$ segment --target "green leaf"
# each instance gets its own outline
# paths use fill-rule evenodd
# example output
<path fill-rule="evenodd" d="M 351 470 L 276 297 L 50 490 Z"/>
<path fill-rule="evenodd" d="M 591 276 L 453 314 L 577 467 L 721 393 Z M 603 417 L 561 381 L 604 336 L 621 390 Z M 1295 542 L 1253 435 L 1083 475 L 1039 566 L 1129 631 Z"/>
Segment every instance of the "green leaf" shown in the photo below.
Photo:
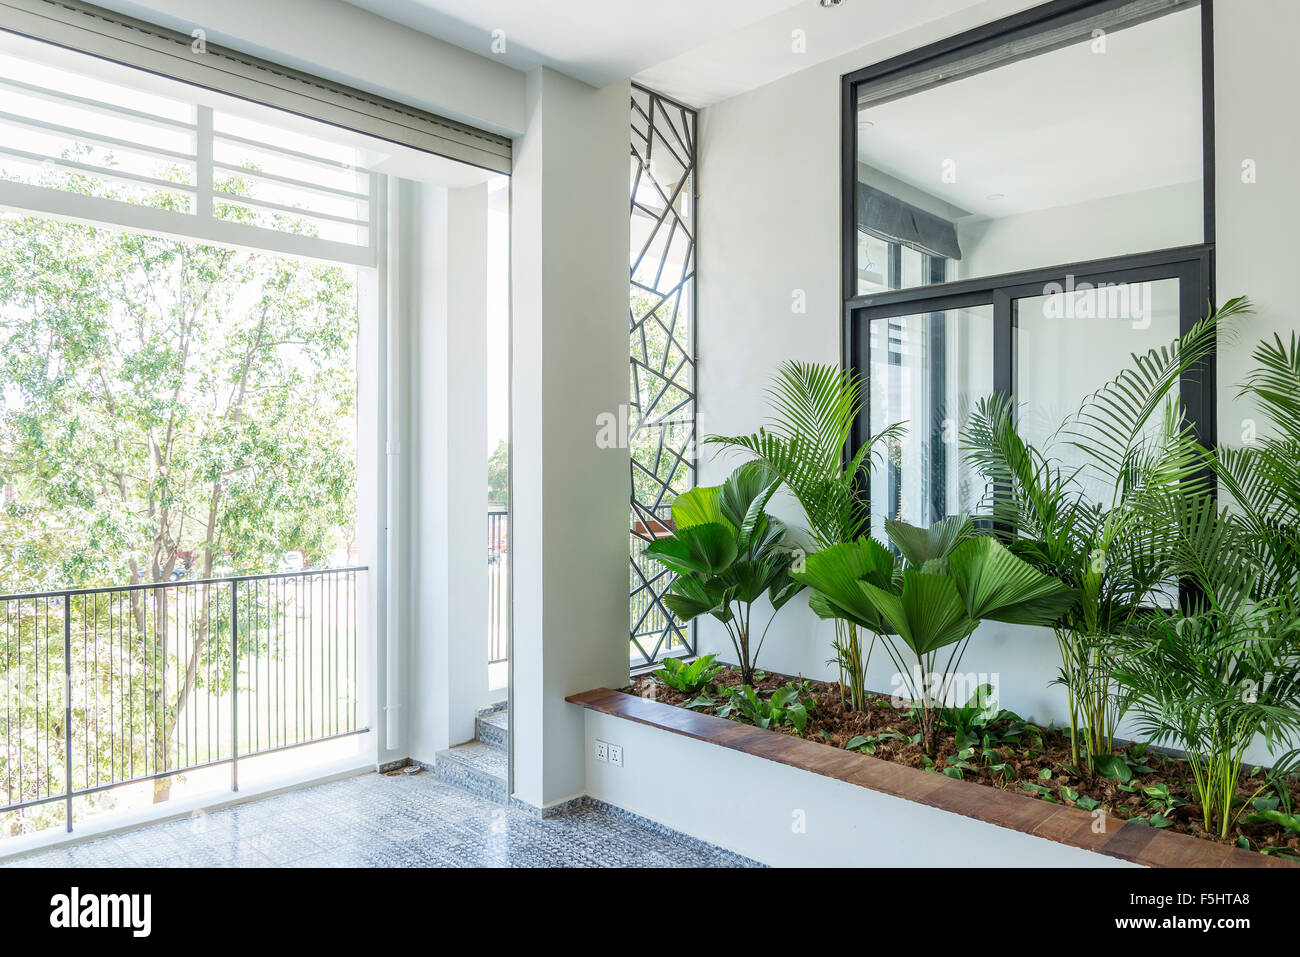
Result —
<path fill-rule="evenodd" d="M 702 524 L 717 524 L 730 528 L 734 532 L 738 526 L 728 521 L 723 511 L 721 503 L 722 486 L 717 486 L 693 488 L 681 493 L 674 499 L 671 509 L 674 526 L 679 530 Z"/>
<path fill-rule="evenodd" d="M 969 516 L 954 516 L 943 519 L 927 528 L 923 528 L 894 520 L 885 520 L 886 534 L 911 567 L 920 568 L 931 560 L 947 558 L 956 546 L 974 534 L 974 528 Z"/>
<path fill-rule="evenodd" d="M 961 640 L 973 631 L 976 623 L 967 616 L 956 586 L 950 577 L 908 570 L 904 572 L 902 594 L 895 595 L 864 581 L 860 587 L 888 624 L 917 655 L 924 655 Z"/>
<path fill-rule="evenodd" d="M 893 575 L 893 556 L 879 543 L 867 537 L 853 542 L 836 544 L 805 556 L 803 572 L 790 571 L 790 578 L 813 589 L 809 604 L 820 617 L 848 620 L 878 633 L 885 629 L 875 605 L 863 594 L 860 583 L 866 580 L 887 587 Z"/>
<path fill-rule="evenodd" d="M 987 619 L 1025 625 L 1049 625 L 1074 605 L 1077 594 L 1058 580 L 1044 574 L 1013 554 L 994 538 L 986 535 L 967 539 L 953 552 L 949 560 L 952 575 L 965 602 L 967 613 L 972 619 Z"/>
<path fill-rule="evenodd" d="M 645 553 L 678 574 L 689 575 L 693 573 L 715 575 L 729 567 L 736 559 L 738 552 L 735 530 L 730 525 L 719 523 L 703 523 L 684 528 L 679 527 L 672 537 L 659 539 L 647 546 Z"/>
<path fill-rule="evenodd" d="M 1094 766 L 1097 772 L 1108 778 L 1125 783 L 1131 780 L 1132 772 L 1128 763 L 1121 755 L 1095 755 L 1093 759 Z"/>
<path fill-rule="evenodd" d="M 1277 824 L 1294 833 L 1300 833 L 1300 815 L 1290 814 L 1275 810 L 1251 813 L 1243 817 L 1242 822 L 1246 824 L 1269 823 Z"/>

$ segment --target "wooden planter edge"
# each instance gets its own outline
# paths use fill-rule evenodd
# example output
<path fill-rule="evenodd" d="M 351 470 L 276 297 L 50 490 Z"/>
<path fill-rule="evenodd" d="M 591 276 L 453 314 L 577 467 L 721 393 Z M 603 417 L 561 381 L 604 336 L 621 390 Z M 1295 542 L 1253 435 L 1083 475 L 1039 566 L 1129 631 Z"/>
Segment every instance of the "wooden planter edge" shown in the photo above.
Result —
<path fill-rule="evenodd" d="M 1049 840 L 1150 867 L 1295 867 L 1292 861 L 1129 821 L 1096 834 L 1093 829 L 1094 817 L 1090 812 L 995 788 L 924 771 L 866 755 L 599 687 L 566 697 L 567 702 L 592 711 L 640 723 L 786 765 L 843 782 Z"/>

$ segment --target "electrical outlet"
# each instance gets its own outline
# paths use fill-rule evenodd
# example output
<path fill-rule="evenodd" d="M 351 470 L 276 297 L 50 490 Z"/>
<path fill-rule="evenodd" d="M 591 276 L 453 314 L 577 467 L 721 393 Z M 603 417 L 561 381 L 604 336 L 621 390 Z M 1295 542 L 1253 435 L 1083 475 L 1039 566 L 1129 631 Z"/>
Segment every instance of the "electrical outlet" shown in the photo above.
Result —
<path fill-rule="evenodd" d="M 608 759 L 611 764 L 619 767 L 623 767 L 623 748 L 618 745 L 610 744 L 607 746 L 608 754 Z"/>
<path fill-rule="evenodd" d="M 607 762 L 609 759 L 609 745 L 605 742 L 597 739 L 594 743 L 594 756 L 597 762 Z"/>

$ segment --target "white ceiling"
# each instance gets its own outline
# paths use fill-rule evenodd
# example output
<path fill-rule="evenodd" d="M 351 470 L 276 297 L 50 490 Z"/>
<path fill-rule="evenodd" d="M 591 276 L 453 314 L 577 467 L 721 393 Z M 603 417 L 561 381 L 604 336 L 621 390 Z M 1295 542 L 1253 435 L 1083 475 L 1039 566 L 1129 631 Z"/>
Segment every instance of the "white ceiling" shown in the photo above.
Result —
<path fill-rule="evenodd" d="M 353 5 L 522 70 L 546 65 L 598 87 L 623 78 L 796 5 L 821 10 L 816 0 L 346 0 Z M 493 51 L 494 30 L 504 30 L 505 53 Z"/>
<path fill-rule="evenodd" d="M 1200 11 L 1193 8 L 1108 35 L 1106 52 L 1097 54 L 1084 42 L 870 108 L 865 114 L 873 123 L 859 132 L 859 159 L 953 205 L 983 216 L 998 217 L 1198 180 L 1201 176 Z M 955 182 L 944 182 L 941 175 L 945 159 L 955 162 Z"/>
<path fill-rule="evenodd" d="M 854 51 L 861 51 L 844 68 L 844 72 L 896 53 L 922 45 L 948 33 L 960 32 L 965 26 L 919 36 L 924 25 L 973 7 L 986 7 L 987 13 L 971 21 L 986 22 L 1033 5 L 1041 0 L 847 0 L 839 7 L 823 8 L 814 0 L 807 0 L 754 23 L 736 23 L 730 33 L 713 39 L 700 39 L 675 56 L 642 70 L 635 78 L 651 88 L 697 107 L 704 107 Z M 917 30 L 916 39 L 874 52 L 862 48 Z"/>

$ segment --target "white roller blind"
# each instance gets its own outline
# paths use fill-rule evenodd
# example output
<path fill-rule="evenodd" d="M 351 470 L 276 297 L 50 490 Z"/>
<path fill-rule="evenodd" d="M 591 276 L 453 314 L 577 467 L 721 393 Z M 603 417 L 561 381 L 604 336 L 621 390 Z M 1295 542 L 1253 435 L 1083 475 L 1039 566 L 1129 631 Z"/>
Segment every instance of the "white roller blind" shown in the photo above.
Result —
<path fill-rule="evenodd" d="M 511 171 L 511 143 L 509 139 L 403 104 L 274 64 L 209 42 L 202 53 L 193 52 L 193 37 L 71 0 L 0 0 L 0 29 L 83 52 L 394 142 L 502 173 Z"/>
<path fill-rule="evenodd" d="M 1096 31 L 1113 32 L 1163 15 L 1175 9 L 1196 5 L 1200 0 L 1127 0 L 1127 1 L 1075 16 L 1062 17 L 1060 22 L 1045 29 L 1039 28 L 1005 39 L 998 39 L 932 65 L 910 69 L 858 84 L 856 88 L 858 108 L 863 109 L 998 67 L 1087 39 Z"/>

